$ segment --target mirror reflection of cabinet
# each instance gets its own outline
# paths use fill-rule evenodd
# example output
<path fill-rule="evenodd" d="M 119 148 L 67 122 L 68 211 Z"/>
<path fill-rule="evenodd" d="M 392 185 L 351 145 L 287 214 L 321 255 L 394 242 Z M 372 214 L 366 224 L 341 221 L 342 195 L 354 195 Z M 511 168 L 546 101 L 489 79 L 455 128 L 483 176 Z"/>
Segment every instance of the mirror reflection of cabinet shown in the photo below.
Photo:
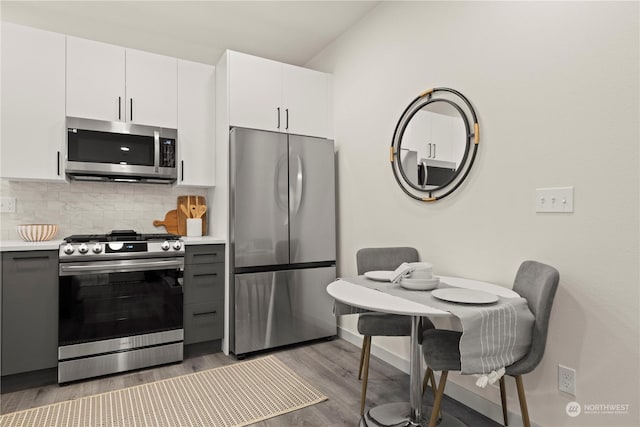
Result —
<path fill-rule="evenodd" d="M 391 149 L 391 159 L 393 171 L 397 181 L 405 192 L 415 199 L 426 201 L 434 201 L 446 196 L 456 189 L 466 177 L 475 157 L 479 140 L 479 129 L 475 113 L 469 102 L 459 92 L 446 88 L 436 88 L 425 92 L 415 99 L 405 110 L 397 125 Z"/>

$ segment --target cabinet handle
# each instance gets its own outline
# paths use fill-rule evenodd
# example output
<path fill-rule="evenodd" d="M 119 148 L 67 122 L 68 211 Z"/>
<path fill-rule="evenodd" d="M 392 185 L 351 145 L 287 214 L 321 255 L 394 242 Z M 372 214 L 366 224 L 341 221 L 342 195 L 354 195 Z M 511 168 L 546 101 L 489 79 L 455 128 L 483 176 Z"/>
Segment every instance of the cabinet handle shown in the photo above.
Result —
<path fill-rule="evenodd" d="M 202 277 L 217 276 L 217 273 L 204 273 L 200 274 L 194 274 L 193 277 Z"/>
<path fill-rule="evenodd" d="M 433 158 L 435 159 L 437 157 L 436 152 L 436 148 L 437 146 L 434 142 L 433 147 Z"/>
<path fill-rule="evenodd" d="M 184 181 L 184 162 L 185 161 L 181 160 L 181 181 Z"/>
<path fill-rule="evenodd" d="M 428 154 L 427 158 L 431 158 L 431 154 L 432 150 L 431 148 L 432 144 L 430 143 L 428 143 Z"/>
<path fill-rule="evenodd" d="M 277 107 L 277 129 L 280 129 L 280 107 Z"/>
<path fill-rule="evenodd" d="M 118 120 L 121 120 L 121 98 L 119 95 L 118 100 Z"/>
<path fill-rule="evenodd" d="M 59 151 L 57 151 L 57 175 L 60 176 L 60 158 L 61 152 Z"/>
<path fill-rule="evenodd" d="M 203 312 L 194 312 L 193 315 L 194 317 L 198 316 L 211 315 L 215 314 L 218 312 L 215 310 L 211 311 Z"/>
<path fill-rule="evenodd" d="M 133 98 L 130 98 L 130 121 L 133 121 Z"/>
<path fill-rule="evenodd" d="M 196 257 L 209 256 L 216 256 L 219 254 L 216 252 L 212 253 L 199 253 L 193 254 L 194 258 Z"/>
<path fill-rule="evenodd" d="M 43 256 L 31 256 L 17 257 L 19 256 L 13 257 L 14 262 L 15 261 L 26 261 L 43 260 L 47 260 L 51 257 L 45 255 Z"/>
<path fill-rule="evenodd" d="M 289 128 L 289 112 L 288 108 L 285 110 L 286 114 L 286 120 L 285 124 L 286 122 L 285 129 L 288 130 Z"/>

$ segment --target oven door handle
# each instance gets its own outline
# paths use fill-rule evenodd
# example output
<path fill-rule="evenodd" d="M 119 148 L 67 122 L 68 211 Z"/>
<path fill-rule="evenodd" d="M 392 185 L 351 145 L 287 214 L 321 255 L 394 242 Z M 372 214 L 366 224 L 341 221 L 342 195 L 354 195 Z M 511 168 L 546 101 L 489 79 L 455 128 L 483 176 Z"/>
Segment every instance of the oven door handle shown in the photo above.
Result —
<path fill-rule="evenodd" d="M 184 261 L 181 257 L 180 259 L 148 260 L 127 260 L 112 262 L 97 262 L 70 264 L 61 264 L 59 268 L 59 276 L 69 276 L 83 274 L 97 274 L 106 273 L 129 272 L 168 269 L 176 268 L 181 269 L 184 267 Z"/>

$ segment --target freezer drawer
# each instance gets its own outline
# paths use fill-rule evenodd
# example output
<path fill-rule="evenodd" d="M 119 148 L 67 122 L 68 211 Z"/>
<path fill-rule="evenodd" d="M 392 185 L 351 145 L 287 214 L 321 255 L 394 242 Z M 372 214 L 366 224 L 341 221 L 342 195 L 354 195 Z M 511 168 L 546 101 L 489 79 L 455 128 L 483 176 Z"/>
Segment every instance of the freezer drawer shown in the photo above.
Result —
<path fill-rule="evenodd" d="M 336 278 L 335 266 L 318 268 L 242 274 L 236 274 L 233 279 L 235 300 L 233 318 L 235 325 L 235 335 L 232 341 L 232 351 L 237 355 L 264 349 L 336 335 L 336 319 L 333 314 L 333 299 L 326 293 L 326 286 Z"/>

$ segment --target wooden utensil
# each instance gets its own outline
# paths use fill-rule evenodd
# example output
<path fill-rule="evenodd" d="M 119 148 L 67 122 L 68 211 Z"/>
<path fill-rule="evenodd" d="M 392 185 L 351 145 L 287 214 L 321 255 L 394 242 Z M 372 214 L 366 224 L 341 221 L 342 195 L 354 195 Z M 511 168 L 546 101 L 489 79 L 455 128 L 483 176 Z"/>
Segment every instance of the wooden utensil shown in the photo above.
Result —
<path fill-rule="evenodd" d="M 180 234 L 178 231 L 178 219 L 177 210 L 174 209 L 167 212 L 165 216 L 164 221 L 156 220 L 153 221 L 153 225 L 157 227 L 164 226 L 168 233 L 176 234 Z"/>
<path fill-rule="evenodd" d="M 199 206 L 195 204 L 194 204 L 190 206 L 191 218 L 199 218 L 198 213 L 198 208 Z"/>
<path fill-rule="evenodd" d="M 205 205 L 197 205 L 196 219 L 197 218 L 202 218 L 206 212 L 207 210 L 207 206 Z"/>
<path fill-rule="evenodd" d="M 189 205 L 189 201 L 188 196 L 185 195 L 177 197 L 177 206 L 179 207 L 177 211 L 178 216 L 178 220 L 177 224 L 178 228 L 178 234 L 185 236 L 186 234 L 186 219 L 190 217 Z M 181 206 L 184 206 L 184 211 L 183 209 Z"/>
<path fill-rule="evenodd" d="M 201 216 L 202 220 L 202 234 L 205 235 L 207 234 L 207 221 L 205 213 L 206 213 L 206 209 Z M 205 206 L 206 208 L 206 201 L 205 197 L 201 196 L 195 196 L 194 195 L 195 199 L 194 203 L 199 206 Z"/>
<path fill-rule="evenodd" d="M 179 206 L 181 210 L 188 219 L 190 217 L 190 213 L 186 207 L 185 205 L 181 204 Z"/>

